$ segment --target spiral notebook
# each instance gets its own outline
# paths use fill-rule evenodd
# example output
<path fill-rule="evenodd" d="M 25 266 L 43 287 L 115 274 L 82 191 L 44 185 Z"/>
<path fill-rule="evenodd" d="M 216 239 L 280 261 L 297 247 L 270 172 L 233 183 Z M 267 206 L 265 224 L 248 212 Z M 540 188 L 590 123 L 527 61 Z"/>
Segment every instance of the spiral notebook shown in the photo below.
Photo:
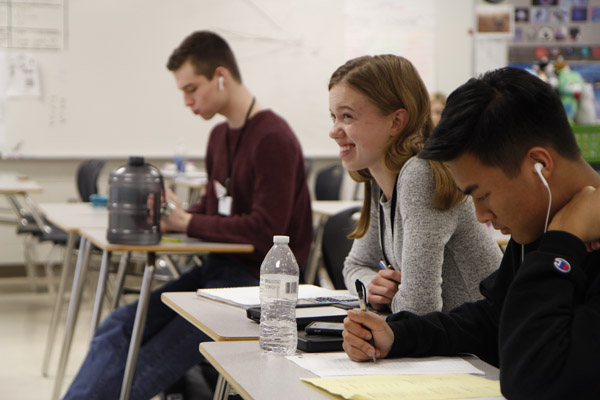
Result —
<path fill-rule="evenodd" d="M 259 286 L 251 286 L 249 287 L 236 287 L 203 289 L 198 289 L 196 293 L 199 297 L 221 302 L 246 309 L 252 307 L 260 307 Z M 324 288 L 315 285 L 303 284 L 299 285 L 298 302 L 299 305 L 306 304 L 343 304 L 352 307 L 358 304 L 358 297 L 349 294 L 347 291 L 340 291 Z"/>

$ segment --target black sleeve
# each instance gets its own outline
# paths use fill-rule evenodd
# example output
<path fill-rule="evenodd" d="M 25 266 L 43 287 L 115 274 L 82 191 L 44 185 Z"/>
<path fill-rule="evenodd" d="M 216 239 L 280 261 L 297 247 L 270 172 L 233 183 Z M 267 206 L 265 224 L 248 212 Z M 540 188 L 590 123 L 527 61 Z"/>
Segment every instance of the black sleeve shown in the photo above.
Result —
<path fill-rule="evenodd" d="M 483 360 L 495 366 L 499 366 L 498 351 L 498 322 L 507 289 L 513 277 L 520 258 L 520 247 L 511 241 L 505 253 L 500 268 L 484 280 L 479 287 L 484 299 L 479 301 L 463 304 L 446 313 L 435 312 L 420 316 L 407 312 L 402 312 L 392 315 L 387 318 L 388 323 L 394 332 L 395 338 L 389 357 L 416 357 L 437 355 L 450 356 L 467 353 L 476 355 Z"/>
<path fill-rule="evenodd" d="M 545 235 L 538 250 L 528 254 L 509 289 L 500 321 L 499 339 L 501 386 L 503 394 L 510 399 L 529 399 L 600 398 L 600 294 L 597 286 L 590 291 L 589 275 L 598 276 L 598 255 L 586 253 L 585 245 L 576 237 L 565 232 L 551 231 Z"/>

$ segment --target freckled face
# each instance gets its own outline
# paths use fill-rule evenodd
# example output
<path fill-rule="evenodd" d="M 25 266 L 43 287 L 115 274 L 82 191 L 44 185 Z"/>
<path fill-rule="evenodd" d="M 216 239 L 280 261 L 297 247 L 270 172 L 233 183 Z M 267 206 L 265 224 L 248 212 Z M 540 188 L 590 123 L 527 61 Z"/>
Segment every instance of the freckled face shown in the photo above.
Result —
<path fill-rule="evenodd" d="M 174 71 L 175 80 L 178 88 L 183 92 L 185 105 L 191 109 L 194 114 L 199 115 L 205 120 L 209 120 L 218 112 L 221 107 L 217 94 L 217 79 L 208 80 L 205 76 L 196 73 L 192 64 L 187 60 L 178 70 Z"/>
<path fill-rule="evenodd" d="M 383 116 L 377 107 L 364 95 L 355 89 L 345 84 L 337 84 L 329 91 L 329 104 L 333 125 L 329 135 L 340 147 L 340 157 L 345 168 L 351 171 L 355 171 L 367 168 L 372 171 L 383 167 L 383 157 L 385 146 L 389 142 L 393 116 Z"/>

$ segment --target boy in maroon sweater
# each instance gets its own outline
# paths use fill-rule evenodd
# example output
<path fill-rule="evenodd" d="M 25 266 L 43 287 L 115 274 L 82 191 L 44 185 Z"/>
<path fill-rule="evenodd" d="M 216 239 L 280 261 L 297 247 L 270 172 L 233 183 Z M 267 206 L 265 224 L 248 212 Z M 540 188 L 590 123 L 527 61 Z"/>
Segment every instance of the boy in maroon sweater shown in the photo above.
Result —
<path fill-rule="evenodd" d="M 302 269 L 306 263 L 312 238 L 312 222 L 309 191 L 307 186 L 303 155 L 297 139 L 285 120 L 261 105 L 243 83 L 231 53 L 225 55 L 214 42 L 218 42 L 211 32 L 197 32 L 184 41 L 171 57 L 167 66 L 174 74 L 177 86 L 183 92 L 185 104 L 196 114 L 208 120 L 218 113 L 226 117 L 227 121 L 219 124 L 212 130 L 207 148 L 206 167 L 209 178 L 206 194 L 200 203 L 186 211 L 182 209 L 171 191 L 166 198 L 177 206 L 167 218 L 163 218 L 163 228 L 184 232 L 191 236 L 210 241 L 254 244 L 256 250 L 253 254 L 234 257 L 258 278 L 260 263 L 270 248 L 274 234 L 290 235 L 290 245 Z"/>
<path fill-rule="evenodd" d="M 296 137 L 283 119 L 260 104 L 243 83 L 233 54 L 225 41 L 213 32 L 194 32 L 173 52 L 166 67 L 174 73 L 177 87 L 183 92 L 185 103 L 194 113 L 208 120 L 216 114 L 222 114 L 227 121 L 217 125 L 211 133 L 206 154 L 206 165 L 209 181 L 205 195 L 200 203 L 184 211 L 172 191 L 167 192 L 168 214 L 162 217 L 162 229 L 185 232 L 190 236 L 210 241 L 253 244 L 256 252 L 246 255 L 209 255 L 201 268 L 193 268 L 177 280 L 169 283 L 152 293 L 131 393 L 131 399 L 148 399 L 169 387 L 189 369 L 202 360 L 197 345 L 209 338 L 162 303 L 160 297 L 162 292 L 193 291 L 199 288 L 257 285 L 261 262 L 271 246 L 273 235 L 290 235 L 290 245 L 301 269 L 305 266 L 312 238 L 312 216 L 303 155 Z M 118 399 L 137 302 L 114 311 L 98 328 L 85 361 L 66 395 L 65 399 Z"/>

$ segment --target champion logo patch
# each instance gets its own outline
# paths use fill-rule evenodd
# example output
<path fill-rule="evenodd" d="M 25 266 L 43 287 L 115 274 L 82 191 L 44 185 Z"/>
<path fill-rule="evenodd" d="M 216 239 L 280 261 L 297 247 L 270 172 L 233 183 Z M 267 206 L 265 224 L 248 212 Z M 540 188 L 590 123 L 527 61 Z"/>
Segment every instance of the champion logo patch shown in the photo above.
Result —
<path fill-rule="evenodd" d="M 555 258 L 554 262 L 554 266 L 561 272 L 566 273 L 570 272 L 571 268 L 570 264 L 565 260 L 561 258 Z"/>

